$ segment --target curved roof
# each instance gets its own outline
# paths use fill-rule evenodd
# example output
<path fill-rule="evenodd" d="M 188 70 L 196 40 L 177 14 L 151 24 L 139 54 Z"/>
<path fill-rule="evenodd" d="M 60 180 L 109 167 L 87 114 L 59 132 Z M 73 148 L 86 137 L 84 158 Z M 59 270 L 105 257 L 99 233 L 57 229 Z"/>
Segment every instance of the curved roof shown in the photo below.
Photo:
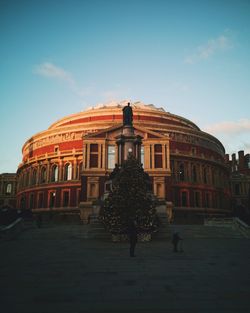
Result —
<path fill-rule="evenodd" d="M 45 146 L 49 147 L 53 150 L 55 144 L 60 144 L 64 146 L 59 149 L 67 149 L 71 147 L 79 148 L 80 147 L 83 134 L 91 133 L 103 130 L 116 125 L 122 125 L 123 119 L 123 114 L 122 109 L 129 102 L 125 100 L 120 102 L 113 101 L 105 104 L 99 104 L 95 106 L 78 113 L 72 114 L 62 118 L 51 125 L 49 128 L 34 135 L 24 143 L 22 150 L 23 156 L 30 155 L 30 151 L 36 151 L 41 154 L 49 151 Z M 130 102 L 133 109 L 133 122 L 134 126 L 147 128 L 149 130 L 153 130 L 159 133 L 171 135 L 172 141 L 177 141 L 186 142 L 190 139 L 194 144 L 206 146 L 213 145 L 209 147 L 223 155 L 225 152 L 222 143 L 215 137 L 200 130 L 198 126 L 191 121 L 180 116 L 167 112 L 162 108 L 158 108 L 152 104 L 145 104 L 141 102 Z M 187 134 L 191 136 L 186 138 Z"/>
<path fill-rule="evenodd" d="M 48 129 L 51 130 L 56 128 L 92 122 L 111 121 L 122 122 L 122 109 L 130 101 L 124 100 L 120 102 L 113 101 L 108 103 L 102 104 L 97 104 L 96 106 L 90 107 L 83 111 L 78 113 L 72 114 L 61 119 L 52 124 Z M 133 109 L 134 119 L 134 123 L 141 123 L 145 122 L 155 124 L 155 123 L 162 124 L 166 124 L 180 126 L 189 128 L 196 130 L 200 130 L 199 127 L 189 120 L 177 115 L 175 115 L 165 111 L 163 108 L 158 108 L 152 104 L 145 104 L 139 101 L 135 102 L 130 102 Z"/>

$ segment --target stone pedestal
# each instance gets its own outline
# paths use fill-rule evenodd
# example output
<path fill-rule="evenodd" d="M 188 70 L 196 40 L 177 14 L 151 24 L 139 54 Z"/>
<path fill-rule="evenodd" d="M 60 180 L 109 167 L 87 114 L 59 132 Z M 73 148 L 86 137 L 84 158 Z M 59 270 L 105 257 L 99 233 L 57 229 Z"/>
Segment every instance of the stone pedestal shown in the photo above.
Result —
<path fill-rule="evenodd" d="M 84 225 L 85 224 L 89 224 L 90 220 L 90 215 L 93 214 L 93 207 L 92 202 L 88 201 L 90 202 L 80 202 L 79 206 L 80 214 L 80 218 Z"/>
<path fill-rule="evenodd" d="M 159 218 L 159 223 L 160 223 L 158 232 L 152 234 L 152 239 L 169 239 L 171 238 L 171 234 L 169 224 L 169 213 L 170 207 L 169 203 L 162 201 L 162 203 L 156 207 L 157 214 Z"/>
<path fill-rule="evenodd" d="M 140 161 L 141 159 L 141 145 L 142 137 L 138 135 L 137 136 L 134 134 L 134 130 L 133 126 L 127 125 L 125 125 L 122 130 L 122 134 L 116 137 L 117 141 L 116 141 L 118 148 L 118 164 L 120 165 L 126 160 L 127 160 L 129 154 L 132 154 L 136 159 Z"/>

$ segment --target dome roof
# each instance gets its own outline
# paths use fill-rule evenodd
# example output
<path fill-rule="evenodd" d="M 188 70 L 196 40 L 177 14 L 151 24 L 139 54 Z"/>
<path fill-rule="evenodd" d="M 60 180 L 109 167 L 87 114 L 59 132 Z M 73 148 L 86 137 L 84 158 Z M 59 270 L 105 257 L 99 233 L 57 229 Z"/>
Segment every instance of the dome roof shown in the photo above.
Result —
<path fill-rule="evenodd" d="M 166 112 L 163 108 L 158 108 L 153 104 L 146 104 L 139 101 L 133 102 L 126 100 L 124 100 L 119 102 L 113 101 L 106 103 L 101 103 L 90 107 L 85 110 L 78 113 L 72 114 L 63 118 L 52 124 L 49 128 L 49 130 L 55 129 L 55 128 L 81 125 L 91 123 L 99 123 L 97 124 L 112 122 L 118 123 L 122 123 L 122 108 L 127 105 L 129 101 L 133 109 L 134 119 L 134 124 L 140 123 L 141 124 L 146 123 L 150 123 L 154 126 L 156 124 L 161 125 L 169 125 L 182 127 L 195 130 L 200 130 L 199 127 L 189 120 L 177 115 L 171 114 L 170 112 Z"/>
<path fill-rule="evenodd" d="M 129 101 L 133 109 L 133 124 L 135 128 L 139 127 L 153 131 L 163 135 L 171 136 L 172 148 L 175 141 L 190 143 L 198 145 L 202 145 L 216 151 L 222 156 L 225 151 L 223 145 L 219 140 L 211 135 L 200 130 L 198 126 L 191 121 L 183 117 L 167 112 L 162 108 L 158 108 L 152 104 L 145 104 L 139 101 L 135 102 L 125 100 L 118 102 L 113 101 L 105 104 L 99 104 L 77 113 L 66 116 L 52 124 L 49 128 L 34 135 L 24 143 L 22 151 L 25 158 L 32 154 L 53 153 L 55 144 L 60 144 L 60 150 L 73 148 L 81 149 L 82 145 L 82 136 L 88 134 L 94 133 L 106 129 L 117 126 L 122 125 L 123 121 L 123 114 L 122 109 Z M 36 150 L 36 153 L 31 152 Z"/>
<path fill-rule="evenodd" d="M 99 109 L 112 108 L 122 108 L 128 104 L 128 102 L 131 104 L 132 108 L 137 109 L 137 108 L 147 110 L 154 110 L 164 112 L 166 111 L 162 108 L 158 108 L 153 104 L 145 104 L 142 102 L 141 101 L 131 102 L 128 100 L 122 100 L 124 101 L 116 102 L 118 101 L 113 101 L 106 103 L 102 103 L 95 105 L 97 106 L 92 106 L 87 108 L 86 111 Z"/>

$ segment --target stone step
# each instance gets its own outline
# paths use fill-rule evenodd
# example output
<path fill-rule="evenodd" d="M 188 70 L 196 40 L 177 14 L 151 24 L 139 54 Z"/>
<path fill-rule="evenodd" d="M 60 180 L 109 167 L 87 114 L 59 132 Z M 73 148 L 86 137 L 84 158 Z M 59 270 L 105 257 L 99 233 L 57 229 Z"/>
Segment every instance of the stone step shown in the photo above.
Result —
<path fill-rule="evenodd" d="M 183 238 L 243 238 L 243 235 L 238 231 L 230 227 L 213 226 L 195 225 L 171 225 L 170 228 L 171 232 L 178 231 Z"/>

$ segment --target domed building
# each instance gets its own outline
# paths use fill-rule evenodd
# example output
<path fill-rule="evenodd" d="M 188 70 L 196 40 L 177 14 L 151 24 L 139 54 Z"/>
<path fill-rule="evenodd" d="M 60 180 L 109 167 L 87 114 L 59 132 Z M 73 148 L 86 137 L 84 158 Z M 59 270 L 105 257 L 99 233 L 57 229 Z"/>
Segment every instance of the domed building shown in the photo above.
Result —
<path fill-rule="evenodd" d="M 96 105 L 82 112 L 67 116 L 54 123 L 46 130 L 35 134 L 25 142 L 22 151 L 23 158 L 17 172 L 17 206 L 21 208 L 51 210 L 73 210 L 78 208 L 80 202 L 89 202 L 100 198 L 104 195 L 105 183 L 121 156 L 122 150 L 121 136 L 123 125 L 123 119 L 122 108 L 126 105 L 127 101 Z M 200 130 L 198 126 L 188 119 L 167 112 L 163 109 L 150 104 L 146 105 L 140 102 L 132 102 L 134 134 L 141 140 L 140 151 L 136 151 L 145 170 L 151 178 L 154 194 L 159 198 L 173 203 L 174 210 L 183 212 L 209 212 L 218 213 L 225 212 L 230 206 L 229 175 L 228 165 L 225 161 L 225 150 L 220 141 L 213 136 Z"/>

